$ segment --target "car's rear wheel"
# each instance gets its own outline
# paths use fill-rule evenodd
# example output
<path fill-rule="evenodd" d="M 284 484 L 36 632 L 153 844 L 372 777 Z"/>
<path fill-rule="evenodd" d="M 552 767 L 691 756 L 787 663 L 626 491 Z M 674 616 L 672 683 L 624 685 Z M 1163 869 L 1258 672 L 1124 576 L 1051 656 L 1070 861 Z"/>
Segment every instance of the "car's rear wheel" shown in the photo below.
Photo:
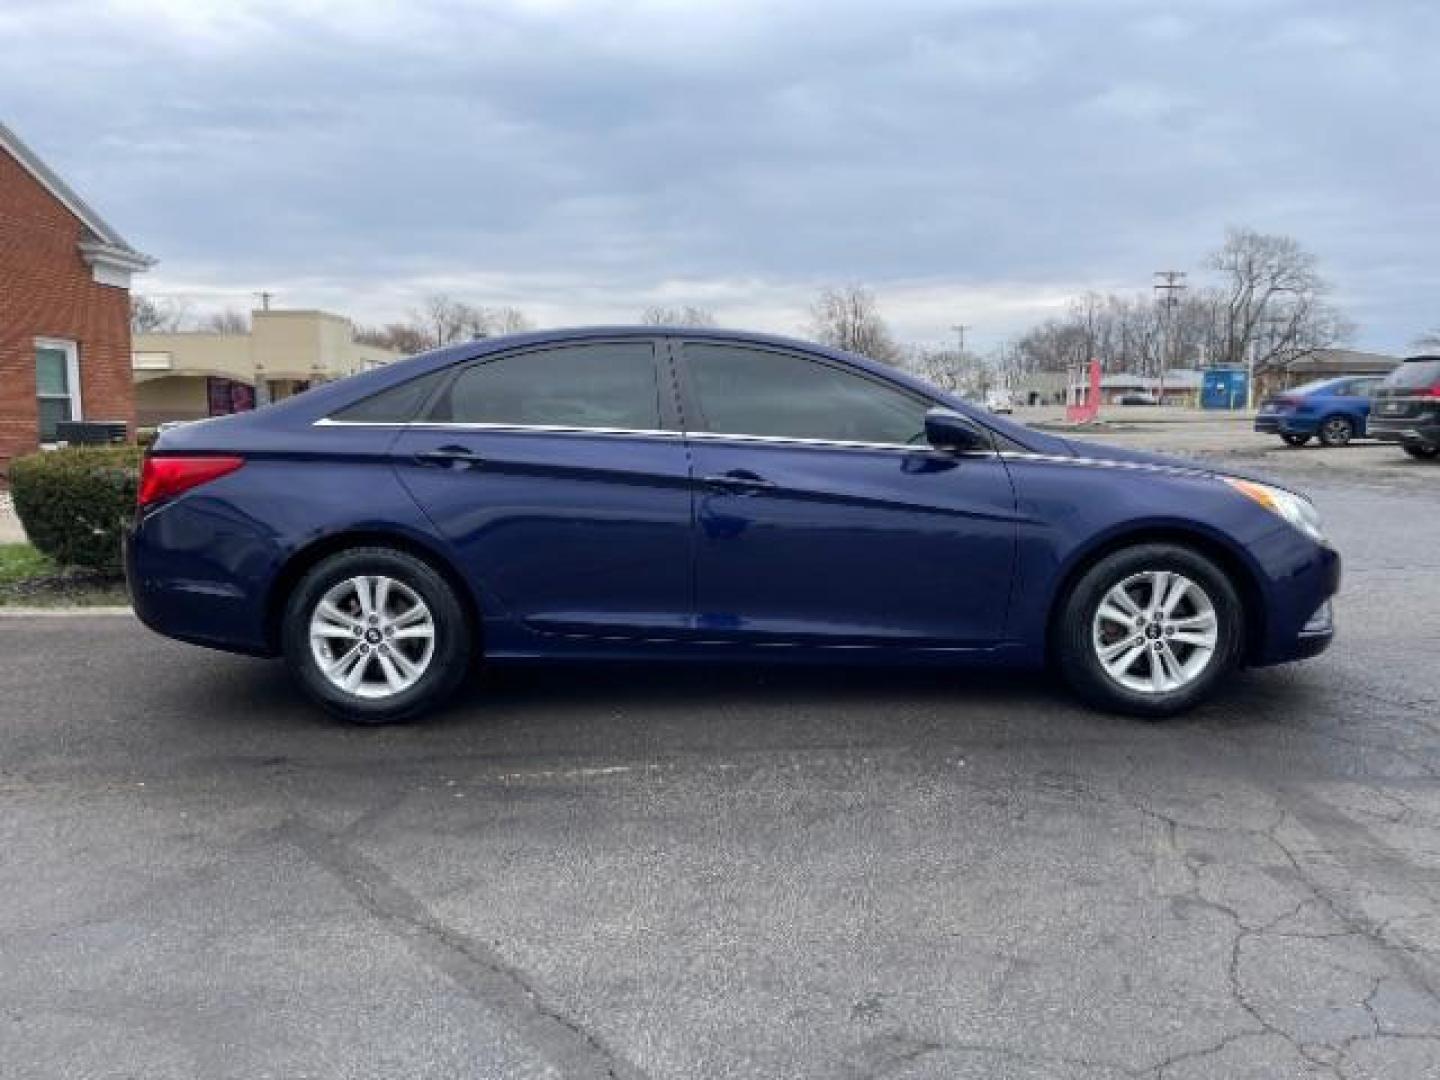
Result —
<path fill-rule="evenodd" d="M 1354 424 L 1348 417 L 1339 415 L 1326 418 L 1319 427 L 1319 437 L 1321 444 L 1327 447 L 1339 447 L 1347 445 L 1354 436 Z"/>
<path fill-rule="evenodd" d="M 439 704 L 455 690 L 467 672 L 471 651 L 470 632 L 461 603 L 447 580 L 426 562 L 407 553 L 384 547 L 363 547 L 340 552 L 321 561 L 301 578 L 287 602 L 282 625 L 283 648 L 287 664 L 306 693 L 332 712 L 354 722 L 370 724 L 408 721 Z"/>
<path fill-rule="evenodd" d="M 1281 437 L 1285 443 L 1293 447 L 1300 447 L 1306 445 L 1310 440 L 1311 436 L 1308 434 L 1283 434 Z"/>
<path fill-rule="evenodd" d="M 1405 452 L 1416 459 L 1430 460 L 1440 456 L 1440 444 L 1426 443 L 1408 443 L 1403 446 Z"/>
<path fill-rule="evenodd" d="M 1226 573 L 1211 560 L 1189 548 L 1171 544 L 1142 544 L 1110 554 L 1088 569 L 1072 587 L 1062 607 L 1056 635 L 1056 660 L 1066 680 L 1085 700 L 1101 708 L 1149 718 L 1171 716 L 1198 704 L 1237 665 L 1243 649 L 1244 621 L 1241 601 Z"/>

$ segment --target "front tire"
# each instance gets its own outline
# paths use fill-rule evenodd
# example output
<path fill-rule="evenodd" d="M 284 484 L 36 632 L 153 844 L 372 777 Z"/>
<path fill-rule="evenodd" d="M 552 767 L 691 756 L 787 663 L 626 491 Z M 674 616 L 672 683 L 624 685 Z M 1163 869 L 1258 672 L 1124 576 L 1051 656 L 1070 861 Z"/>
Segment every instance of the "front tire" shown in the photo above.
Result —
<path fill-rule="evenodd" d="M 1412 457 L 1421 460 L 1432 460 L 1440 455 L 1440 444 L 1428 443 L 1408 443 L 1403 445 L 1404 451 Z"/>
<path fill-rule="evenodd" d="M 1354 436 L 1355 430 L 1354 423 L 1347 417 L 1338 415 L 1326 418 L 1319 427 L 1319 439 L 1322 445 L 1332 448 L 1342 447 L 1348 444 Z"/>
<path fill-rule="evenodd" d="M 362 725 L 411 721 L 441 703 L 459 686 L 469 668 L 472 635 L 455 589 L 431 565 L 407 553 L 382 546 L 349 549 L 324 559 L 304 575 L 287 600 L 282 625 L 283 652 L 289 669 L 306 694 L 331 713 Z"/>
<path fill-rule="evenodd" d="M 1125 548 L 1103 558 L 1080 577 L 1061 606 L 1055 641 L 1055 657 L 1062 675 L 1082 699 L 1101 709 L 1147 718 L 1164 718 L 1199 705 L 1239 663 L 1244 643 L 1243 607 L 1233 584 L 1215 563 L 1188 547 L 1156 543 Z"/>
<path fill-rule="evenodd" d="M 1307 444 L 1311 437 L 1309 434 L 1283 434 L 1281 437 L 1286 444 L 1293 447 L 1301 447 Z"/>

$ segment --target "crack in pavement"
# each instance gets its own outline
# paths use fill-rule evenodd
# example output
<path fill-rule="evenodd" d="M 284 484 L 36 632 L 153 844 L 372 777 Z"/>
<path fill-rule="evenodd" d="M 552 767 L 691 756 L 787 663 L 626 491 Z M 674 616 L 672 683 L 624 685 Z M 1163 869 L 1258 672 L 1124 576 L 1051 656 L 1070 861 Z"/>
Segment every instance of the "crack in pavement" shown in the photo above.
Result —
<path fill-rule="evenodd" d="M 326 871 L 371 915 L 414 954 L 492 1012 L 568 1080 L 645 1080 L 642 1072 L 544 999 L 526 978 L 489 947 L 441 922 L 421 901 L 397 883 L 388 873 L 346 843 L 292 815 L 278 827 L 278 836 Z"/>

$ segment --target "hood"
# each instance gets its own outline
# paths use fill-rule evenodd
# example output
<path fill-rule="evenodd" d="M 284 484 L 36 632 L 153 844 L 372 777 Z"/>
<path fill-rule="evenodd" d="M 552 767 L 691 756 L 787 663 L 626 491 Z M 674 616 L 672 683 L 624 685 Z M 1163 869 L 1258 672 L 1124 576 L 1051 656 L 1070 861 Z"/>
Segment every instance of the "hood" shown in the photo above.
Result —
<path fill-rule="evenodd" d="M 1152 466 L 1158 468 L 1181 470 L 1187 472 L 1249 480 L 1290 491 L 1307 498 L 1304 493 L 1295 489 L 1292 484 L 1277 481 L 1272 477 L 1243 468 L 1235 468 L 1215 462 L 1159 453 L 1085 440 L 1063 439 L 1072 456 L 1097 461 Z"/>

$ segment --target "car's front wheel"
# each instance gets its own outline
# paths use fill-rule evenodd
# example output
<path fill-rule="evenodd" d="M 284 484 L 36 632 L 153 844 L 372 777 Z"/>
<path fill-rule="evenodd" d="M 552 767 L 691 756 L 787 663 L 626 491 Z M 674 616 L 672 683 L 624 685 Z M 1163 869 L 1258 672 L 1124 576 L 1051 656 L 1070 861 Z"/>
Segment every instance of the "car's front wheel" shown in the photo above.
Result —
<path fill-rule="evenodd" d="M 1169 544 L 1142 544 L 1107 555 L 1079 577 L 1062 606 L 1056 633 L 1056 661 L 1066 679 L 1085 700 L 1102 708 L 1150 718 L 1174 715 L 1201 702 L 1238 663 L 1243 648 L 1244 620 L 1241 602 L 1228 576 L 1214 562 L 1190 548 Z"/>
<path fill-rule="evenodd" d="M 1403 446 L 1406 453 L 1414 458 L 1422 460 L 1431 460 L 1440 455 L 1440 444 L 1428 443 L 1408 443 Z"/>
<path fill-rule="evenodd" d="M 454 691 L 468 671 L 471 649 L 470 632 L 462 605 L 447 580 L 426 562 L 407 553 L 381 546 L 344 550 L 321 561 L 303 576 L 289 597 L 282 624 L 283 650 L 288 666 L 306 693 L 332 712 L 354 722 L 370 724 L 408 721 L 439 704 Z"/>

